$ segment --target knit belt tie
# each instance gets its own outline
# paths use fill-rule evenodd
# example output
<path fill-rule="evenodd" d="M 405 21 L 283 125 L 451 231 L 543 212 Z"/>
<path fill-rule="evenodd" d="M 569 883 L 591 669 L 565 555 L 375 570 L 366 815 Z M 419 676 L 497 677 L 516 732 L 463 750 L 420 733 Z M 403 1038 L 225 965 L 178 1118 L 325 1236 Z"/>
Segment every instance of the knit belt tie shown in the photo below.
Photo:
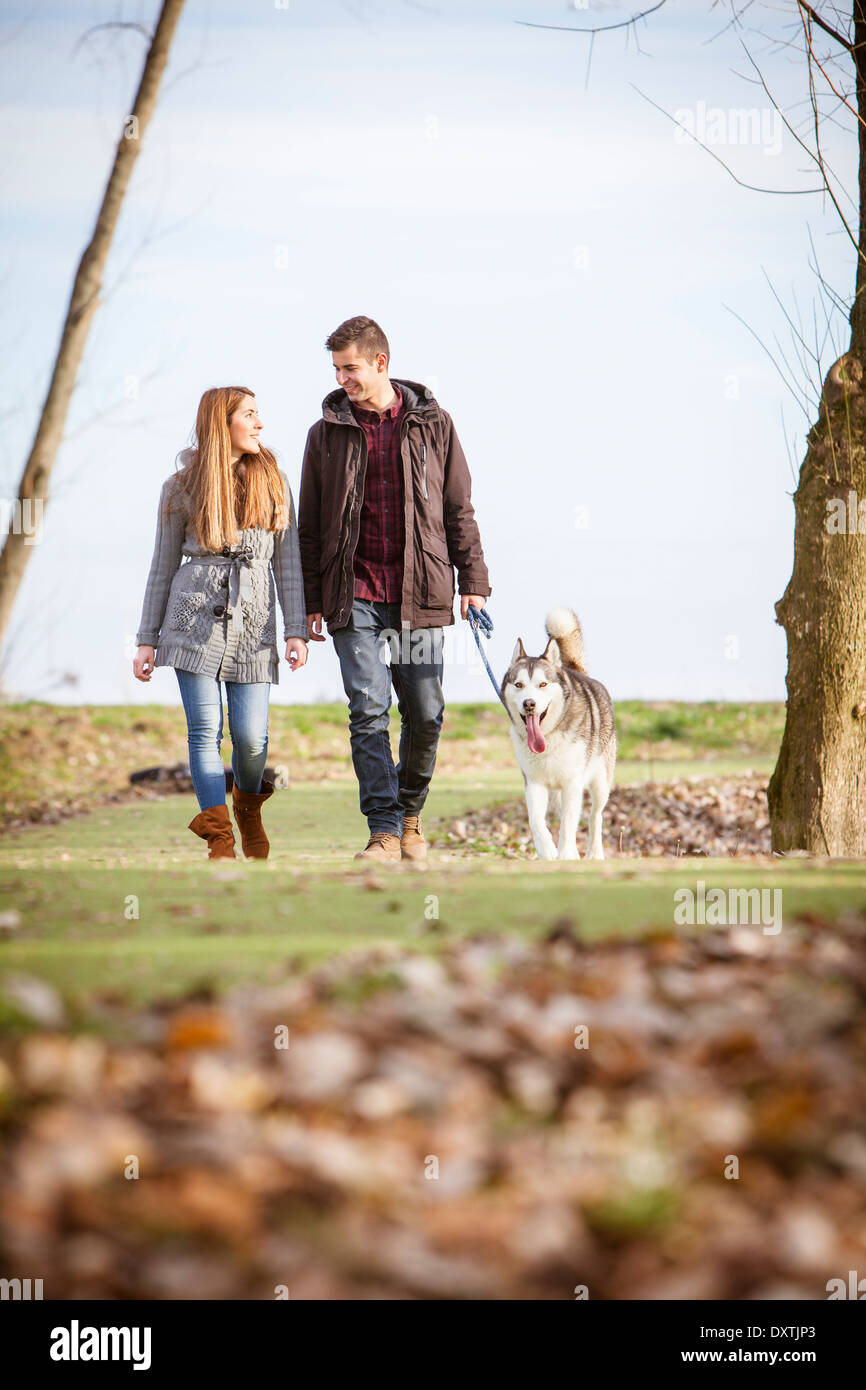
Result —
<path fill-rule="evenodd" d="M 252 546 L 246 545 L 235 551 L 216 556 L 208 556 L 208 560 L 229 565 L 228 606 L 231 616 L 231 625 L 233 633 L 240 637 L 243 630 L 243 617 L 242 600 L 251 601 L 254 596 L 252 564 L 262 565 L 268 563 L 261 557 L 255 557 Z"/>

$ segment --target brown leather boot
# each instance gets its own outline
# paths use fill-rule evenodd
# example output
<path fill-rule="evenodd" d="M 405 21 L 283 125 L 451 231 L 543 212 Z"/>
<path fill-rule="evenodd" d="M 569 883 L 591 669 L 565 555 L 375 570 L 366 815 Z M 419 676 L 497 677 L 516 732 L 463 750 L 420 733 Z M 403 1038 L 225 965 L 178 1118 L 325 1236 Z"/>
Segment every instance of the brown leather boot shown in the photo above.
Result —
<path fill-rule="evenodd" d="M 403 859 L 419 862 L 427 861 L 427 845 L 421 829 L 420 815 L 408 815 L 404 815 L 403 830 L 401 840 L 401 853 Z"/>
<path fill-rule="evenodd" d="M 207 841 L 209 848 L 208 859 L 231 858 L 236 858 L 234 850 L 235 841 L 227 804 L 223 803 L 201 811 L 189 825 L 190 830 Z"/>
<path fill-rule="evenodd" d="M 355 859 L 362 859 L 383 862 L 399 862 L 401 858 L 401 843 L 399 837 L 391 833 L 378 831 L 371 833 L 366 849 L 355 854 Z"/>
<path fill-rule="evenodd" d="M 235 782 L 232 789 L 232 796 L 235 819 L 241 833 L 242 849 L 246 858 L 265 859 L 269 856 L 269 842 L 261 821 L 261 805 L 275 792 L 272 782 L 262 780 L 260 793 L 255 794 L 241 791 Z"/>

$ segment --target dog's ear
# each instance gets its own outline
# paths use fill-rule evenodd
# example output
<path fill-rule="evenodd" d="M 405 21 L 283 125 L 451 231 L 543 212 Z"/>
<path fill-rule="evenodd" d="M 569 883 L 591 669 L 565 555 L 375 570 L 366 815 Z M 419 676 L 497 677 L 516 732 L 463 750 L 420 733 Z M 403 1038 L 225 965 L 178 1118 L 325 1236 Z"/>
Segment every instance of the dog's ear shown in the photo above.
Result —
<path fill-rule="evenodd" d="M 526 652 L 522 643 L 522 639 L 518 638 L 516 645 L 512 654 L 510 664 L 512 665 L 521 660 L 526 659 Z"/>
<path fill-rule="evenodd" d="M 562 659 L 559 645 L 555 638 L 550 639 L 541 658 L 556 666 L 562 666 Z"/>

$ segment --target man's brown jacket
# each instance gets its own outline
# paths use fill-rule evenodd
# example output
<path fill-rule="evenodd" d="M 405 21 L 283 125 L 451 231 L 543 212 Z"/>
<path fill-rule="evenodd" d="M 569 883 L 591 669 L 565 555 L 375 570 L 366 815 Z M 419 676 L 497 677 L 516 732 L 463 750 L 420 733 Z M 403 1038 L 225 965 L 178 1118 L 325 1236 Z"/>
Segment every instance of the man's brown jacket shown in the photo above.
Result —
<path fill-rule="evenodd" d="M 450 416 L 421 384 L 392 377 L 403 395 L 404 407 L 401 428 L 405 538 L 400 626 L 414 628 L 453 624 L 454 574 L 456 568 L 459 592 L 489 596 L 491 588 L 471 499 L 471 481 L 465 457 Z M 340 387 L 324 398 L 322 418 L 310 428 L 304 455 L 298 505 L 298 529 L 307 613 L 322 612 L 330 632 L 349 623 L 354 593 L 353 559 L 357 543 L 367 458 L 366 436 L 354 417 L 347 393 Z"/>

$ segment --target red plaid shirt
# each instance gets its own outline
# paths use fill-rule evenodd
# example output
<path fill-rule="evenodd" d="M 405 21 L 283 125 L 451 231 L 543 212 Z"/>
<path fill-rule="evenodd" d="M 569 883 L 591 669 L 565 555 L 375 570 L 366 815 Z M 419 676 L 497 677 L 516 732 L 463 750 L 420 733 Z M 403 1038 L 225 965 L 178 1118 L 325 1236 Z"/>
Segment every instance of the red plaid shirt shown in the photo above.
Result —
<path fill-rule="evenodd" d="M 400 442 L 403 401 L 399 387 L 395 385 L 396 401 L 382 413 L 351 405 L 355 418 L 365 431 L 368 455 L 358 541 L 354 559 L 354 597 L 372 601 L 400 603 L 402 595 L 404 533 L 402 464 Z"/>

